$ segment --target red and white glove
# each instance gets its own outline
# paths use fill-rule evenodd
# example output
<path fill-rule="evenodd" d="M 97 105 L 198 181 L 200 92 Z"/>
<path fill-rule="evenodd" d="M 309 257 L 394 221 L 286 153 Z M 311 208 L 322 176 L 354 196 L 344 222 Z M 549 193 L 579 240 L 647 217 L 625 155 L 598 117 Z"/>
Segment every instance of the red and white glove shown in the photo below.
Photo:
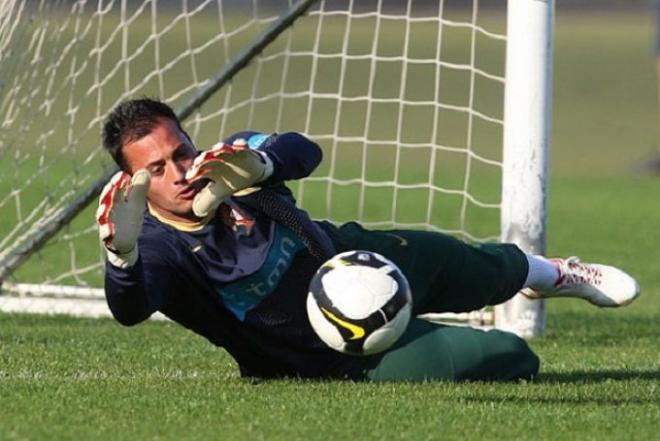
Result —
<path fill-rule="evenodd" d="M 99 228 L 99 236 L 107 251 L 108 260 L 112 265 L 122 268 L 127 268 L 133 266 L 137 260 L 138 254 L 137 240 L 142 228 L 146 203 L 146 197 L 151 178 L 149 172 L 144 169 L 139 169 L 132 177 L 128 174 L 120 171 L 113 176 L 101 193 L 96 217 Z"/>
<path fill-rule="evenodd" d="M 212 181 L 194 197 L 192 208 L 196 216 L 203 217 L 215 210 L 223 200 L 233 195 L 249 194 L 255 185 L 265 180 L 273 174 L 273 163 L 265 153 L 250 149 L 244 139 L 237 139 L 232 145 L 221 143 L 214 145 L 212 149 L 201 153 L 194 161 L 192 167 L 186 172 L 186 178 L 192 182 L 206 178 Z"/>

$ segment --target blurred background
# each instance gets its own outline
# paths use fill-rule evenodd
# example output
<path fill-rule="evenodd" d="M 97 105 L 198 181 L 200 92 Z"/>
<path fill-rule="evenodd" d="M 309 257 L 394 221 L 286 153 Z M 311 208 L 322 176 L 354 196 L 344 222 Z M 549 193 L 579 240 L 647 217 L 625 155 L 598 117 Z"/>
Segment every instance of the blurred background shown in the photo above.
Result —
<path fill-rule="evenodd" d="M 153 321 L 126 332 L 115 321 L 0 313 L 0 397 L 7 397 L 0 419 L 0 439 L 30 439 L 215 439 L 220 432 L 234 439 L 339 439 L 348 433 L 356 439 L 640 439 L 657 439 L 660 371 L 660 270 L 658 226 L 660 222 L 658 31 L 659 2 L 643 0 L 557 0 L 555 20 L 553 102 L 548 224 L 548 254 L 609 263 L 624 268 L 640 280 L 643 295 L 630 306 L 615 310 L 601 310 L 578 300 L 548 301 L 547 336 L 529 342 L 542 360 L 540 379 L 524 384 L 357 384 L 349 382 L 243 381 L 229 355 L 170 323 Z M 401 86 L 401 66 L 381 59 L 400 52 L 408 17 L 402 17 L 401 0 L 383 0 L 383 9 L 397 15 L 381 27 L 378 76 L 374 77 L 372 108 L 358 100 L 345 99 L 339 112 L 338 99 L 359 97 L 368 87 L 365 73 L 369 69 L 375 25 L 373 17 L 348 17 L 337 12 L 350 3 L 357 11 L 374 7 L 373 0 L 327 2 L 334 18 L 305 17 L 282 39 L 184 124 L 202 149 L 240 129 L 305 131 L 320 143 L 327 157 L 311 181 L 295 189 L 300 200 L 317 216 L 348 220 L 361 213 L 369 220 L 388 223 L 408 223 L 489 237 L 499 234 L 499 208 L 474 204 L 467 194 L 489 203 L 499 202 L 501 125 L 481 118 L 473 133 L 465 131 L 466 63 L 470 58 L 470 35 L 479 34 L 476 67 L 493 75 L 479 85 L 475 108 L 495 120 L 501 117 L 504 44 L 473 29 L 474 1 L 413 1 L 413 15 L 444 5 L 444 19 L 468 22 L 468 27 L 444 26 L 442 58 L 456 64 L 442 67 L 443 82 L 436 94 L 445 102 L 434 138 L 428 129 L 428 112 L 386 101 L 403 95 L 412 104 L 425 100 L 439 72 L 409 65 L 410 85 Z M 112 11 L 101 15 L 92 1 L 82 2 L 97 15 L 77 23 L 72 0 L 37 1 L 0 0 L 0 255 L 15 244 L 23 225 L 40 227 L 58 201 L 71 198 L 113 166 L 99 148 L 100 120 L 119 98 L 145 94 L 163 97 L 178 105 L 273 19 L 291 1 L 157 1 L 161 14 L 149 15 L 154 2 L 132 1 L 99 2 Z M 92 203 L 74 222 L 16 272 L 8 281 L 53 281 L 101 287 L 104 258 L 99 248 Z M 63 6 L 70 24 L 23 39 L 8 52 L 2 38 L 15 21 L 2 11 L 13 4 L 47 8 Z M 504 1 L 481 0 L 476 24 L 497 35 L 505 31 Z M 435 62 L 438 19 L 413 30 L 422 42 L 409 55 Z M 76 35 L 85 35 L 89 51 L 75 59 L 68 49 L 77 43 Z M 349 80 L 339 88 L 339 66 L 344 55 L 354 56 L 346 64 Z M 392 178 L 421 187 L 408 191 L 392 191 Z M 339 54 L 348 20 L 354 26 L 345 53 Z M 315 79 L 310 80 L 311 52 L 320 53 Z M 471 163 L 473 174 L 466 185 L 465 166 L 477 153 L 484 161 Z M 55 44 L 50 62 L 38 62 L 48 44 Z M 15 28 L 17 37 L 31 34 L 33 22 Z M 371 189 L 362 178 L 388 187 Z M 440 186 L 458 191 L 443 194 Z M 319 28 L 324 37 L 315 45 Z"/>
<path fill-rule="evenodd" d="M 358 218 L 377 226 L 408 226 L 439 229 L 471 239 L 497 239 L 499 232 L 501 129 L 505 42 L 472 30 L 470 22 L 502 37 L 506 28 L 504 0 L 475 2 L 470 0 L 413 0 L 407 12 L 399 0 L 365 1 L 334 0 L 322 3 L 325 19 L 313 10 L 196 112 L 184 123 L 201 150 L 245 127 L 263 131 L 302 131 L 320 143 L 327 159 L 305 185 L 291 184 L 301 203 L 315 216 L 340 222 Z M 12 14 L 2 14 L 0 36 L 13 35 L 0 53 L 3 72 L 0 88 L 0 248 L 4 251 L 41 228 L 40 224 L 114 166 L 98 147 L 101 122 L 108 111 L 121 99 L 143 95 L 162 97 L 176 107 L 278 16 L 292 1 L 144 1 L 99 3 L 62 0 L 51 2 L 11 0 L 2 7 L 51 17 L 51 22 L 26 21 L 12 28 Z M 658 1 L 560 1 L 556 1 L 552 126 L 550 164 L 549 252 L 621 259 L 640 246 L 654 255 L 654 244 L 643 228 L 658 219 L 652 196 L 657 189 L 659 147 L 657 49 Z M 92 205 L 59 235 L 66 245 L 53 241 L 15 274 L 17 282 L 41 274 L 45 280 L 71 284 L 101 285 L 103 256 L 98 250 Z M 420 44 L 410 45 L 405 81 L 401 59 L 407 28 Z M 605 243 L 599 236 L 620 244 L 614 256 L 604 255 Z M 365 13 L 378 6 L 390 18 L 379 21 Z M 476 75 L 473 103 L 469 87 L 475 67 L 493 76 Z M 447 22 L 468 24 L 438 26 L 438 8 Z M 441 33 L 440 59 L 449 64 L 439 66 L 435 59 Z M 437 98 L 445 107 L 438 113 L 429 98 Z M 485 116 L 468 118 L 469 105 Z M 474 66 L 470 65 L 472 37 L 476 48 Z M 436 21 L 416 22 L 412 19 L 435 15 Z"/>

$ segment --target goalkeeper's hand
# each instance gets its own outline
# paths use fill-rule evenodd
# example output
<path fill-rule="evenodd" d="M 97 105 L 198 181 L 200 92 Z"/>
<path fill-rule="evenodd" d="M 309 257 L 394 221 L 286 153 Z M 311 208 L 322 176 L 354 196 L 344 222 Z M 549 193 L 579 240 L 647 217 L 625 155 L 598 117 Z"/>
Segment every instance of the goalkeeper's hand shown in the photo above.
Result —
<path fill-rule="evenodd" d="M 142 228 L 147 192 L 149 188 L 151 176 L 146 169 L 140 169 L 132 177 L 128 174 L 120 171 L 114 175 L 102 191 L 96 216 L 99 229 L 100 238 L 106 248 L 109 262 L 115 266 L 122 268 L 127 268 L 133 266 L 137 260 L 138 254 L 137 240 Z"/>
<path fill-rule="evenodd" d="M 255 185 L 265 180 L 273 174 L 273 163 L 265 153 L 255 150 L 251 150 L 243 139 L 237 139 L 232 145 L 221 143 L 216 144 L 211 150 L 201 153 L 195 160 L 186 174 L 186 178 L 192 182 L 206 178 L 212 181 L 196 195 L 193 201 L 192 209 L 197 216 L 203 217 L 217 208 L 223 200 L 230 196 L 250 193 Z"/>

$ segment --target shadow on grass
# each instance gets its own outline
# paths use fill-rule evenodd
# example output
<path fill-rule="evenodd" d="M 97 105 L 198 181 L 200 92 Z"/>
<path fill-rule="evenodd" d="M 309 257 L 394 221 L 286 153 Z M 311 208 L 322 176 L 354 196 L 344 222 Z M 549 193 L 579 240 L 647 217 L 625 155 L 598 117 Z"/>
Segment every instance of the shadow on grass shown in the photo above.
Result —
<path fill-rule="evenodd" d="M 657 407 L 660 402 L 660 395 L 655 392 L 655 385 L 625 385 L 625 382 L 637 380 L 656 382 L 660 381 L 660 370 L 631 370 L 625 371 L 603 370 L 601 371 L 578 371 L 562 373 L 552 373 L 542 374 L 531 384 L 550 387 L 542 387 L 520 396 L 508 390 L 502 395 L 488 391 L 464 398 L 464 402 L 479 403 L 508 403 L 528 405 L 534 403 L 545 405 L 594 406 L 621 406 L 636 405 Z M 627 391 L 622 393 L 621 387 L 613 387 L 619 382 L 624 384 L 623 388 Z M 566 384 L 570 387 L 561 387 Z"/>
<path fill-rule="evenodd" d="M 660 381 L 660 370 L 604 370 L 600 371 L 576 371 L 560 373 L 542 373 L 535 381 L 536 383 L 557 384 L 589 384 L 616 381 L 645 380 Z"/>

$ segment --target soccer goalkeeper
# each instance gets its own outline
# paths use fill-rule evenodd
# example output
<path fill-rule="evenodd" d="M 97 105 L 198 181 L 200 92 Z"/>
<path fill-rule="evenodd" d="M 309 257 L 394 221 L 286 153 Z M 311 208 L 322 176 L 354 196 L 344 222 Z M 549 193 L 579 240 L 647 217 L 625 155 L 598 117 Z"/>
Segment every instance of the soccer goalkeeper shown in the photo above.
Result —
<path fill-rule="evenodd" d="M 440 325 L 413 318 L 403 337 L 386 352 L 358 358 L 331 350 L 316 336 L 307 318 L 305 304 L 309 282 L 322 262 L 333 254 L 353 248 L 378 252 L 396 263 L 406 275 L 413 291 L 413 313 L 469 311 L 506 301 L 520 291 L 534 298 L 580 297 L 598 306 L 613 307 L 628 304 L 639 295 L 639 286 L 633 278 L 618 269 L 604 265 L 582 263 L 577 258 L 551 260 L 526 254 L 512 244 L 467 244 L 444 234 L 411 230 L 368 231 L 353 221 L 341 226 L 312 221 L 305 212 L 296 208 L 292 194 L 283 182 L 308 176 L 322 160 L 319 146 L 296 132 L 270 135 L 241 131 L 205 153 L 199 153 L 169 106 L 156 100 L 142 99 L 120 103 L 105 120 L 103 143 L 121 169 L 103 190 L 97 215 L 101 239 L 108 253 L 105 281 L 106 299 L 115 318 L 124 325 L 135 325 L 158 311 L 231 353 L 245 376 L 266 377 L 346 378 L 356 380 L 507 380 L 534 377 L 540 363 L 525 341 L 510 333 Z"/>

